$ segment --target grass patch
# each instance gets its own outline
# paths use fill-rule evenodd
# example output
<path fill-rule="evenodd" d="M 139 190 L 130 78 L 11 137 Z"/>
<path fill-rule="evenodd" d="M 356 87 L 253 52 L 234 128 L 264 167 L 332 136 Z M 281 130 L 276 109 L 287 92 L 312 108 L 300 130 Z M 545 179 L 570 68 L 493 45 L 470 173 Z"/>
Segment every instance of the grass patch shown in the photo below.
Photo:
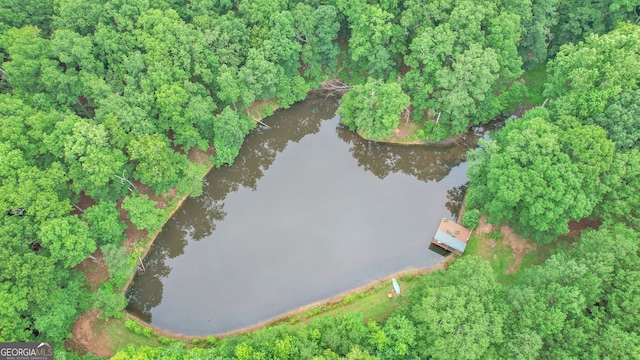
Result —
<path fill-rule="evenodd" d="M 544 263 L 548 258 L 556 253 L 561 250 L 565 250 L 569 248 L 571 243 L 572 239 L 566 236 L 562 235 L 554 242 L 549 244 L 537 244 L 536 250 L 529 253 L 524 256 L 522 261 L 521 268 L 525 268 L 537 265 Z"/>
<path fill-rule="evenodd" d="M 500 232 L 496 231 L 491 233 L 486 236 L 480 236 L 474 232 L 469 240 L 464 256 L 469 256 L 476 255 L 481 257 L 488 262 L 494 271 L 498 280 L 502 282 L 506 281 L 510 275 L 504 273 L 515 260 L 515 257 L 512 248 L 504 241 Z"/>
<path fill-rule="evenodd" d="M 393 311 L 397 308 L 403 297 L 419 284 L 421 277 L 426 275 L 415 276 L 408 275 L 403 277 L 397 278 L 401 291 L 401 295 L 391 299 L 387 296 L 393 289 L 391 281 L 378 285 L 368 291 L 356 294 L 346 296 L 341 302 L 323 307 L 314 308 L 290 319 L 290 323 L 296 324 L 296 325 L 309 323 L 315 317 L 321 315 L 335 315 L 355 312 L 359 312 L 363 314 L 365 321 L 374 320 L 378 322 L 382 322 L 392 315 Z"/>
<path fill-rule="evenodd" d="M 161 342 L 158 337 L 150 333 L 146 334 L 142 332 L 136 333 L 125 325 L 126 318 L 122 319 L 113 319 L 98 321 L 94 323 L 94 330 L 96 334 L 106 333 L 106 334 L 111 340 L 111 350 L 115 353 L 119 350 L 127 347 L 130 345 L 141 346 L 158 347 L 165 346 L 168 341 Z"/>
<path fill-rule="evenodd" d="M 521 256 L 521 261 L 516 270 L 510 274 L 505 274 L 505 271 L 510 268 L 517 259 L 512 248 L 508 242 L 503 239 L 503 234 L 499 231 L 495 231 L 485 235 L 479 235 L 474 231 L 469 241 L 464 256 L 480 256 L 488 262 L 494 271 L 497 279 L 504 284 L 516 282 L 522 275 L 527 268 L 544 263 L 548 258 L 559 250 L 570 246 L 570 238 L 561 235 L 555 243 L 547 244 L 535 244 L 529 247 L 529 250 Z"/>
<path fill-rule="evenodd" d="M 531 106 L 542 105 L 545 99 L 543 95 L 544 85 L 547 79 L 546 67 L 546 63 L 540 63 L 533 68 L 524 72 L 522 76 L 528 91 L 528 97 L 525 101 L 525 105 Z"/>

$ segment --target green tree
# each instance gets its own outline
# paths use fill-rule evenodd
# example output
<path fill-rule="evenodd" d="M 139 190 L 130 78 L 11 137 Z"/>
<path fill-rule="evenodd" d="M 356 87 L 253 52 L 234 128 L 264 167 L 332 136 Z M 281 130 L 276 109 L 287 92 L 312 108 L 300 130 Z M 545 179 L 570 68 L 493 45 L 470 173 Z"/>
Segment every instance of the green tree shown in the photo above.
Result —
<path fill-rule="evenodd" d="M 61 218 L 57 218 L 44 221 L 40 227 L 39 236 L 42 246 L 50 252 L 51 258 L 55 261 L 60 261 L 64 267 L 69 268 L 73 267 L 86 258 L 96 250 L 96 246 L 95 242 L 89 235 L 88 227 L 86 223 L 76 217 L 68 216 Z"/>
<path fill-rule="evenodd" d="M 127 306 L 127 301 L 122 290 L 117 287 L 113 279 L 102 284 L 94 296 L 94 308 L 99 308 L 102 312 L 102 318 L 120 318 L 124 317 L 123 309 Z"/>
<path fill-rule="evenodd" d="M 610 102 L 625 90 L 634 90 L 638 88 L 640 81 L 640 26 L 625 23 L 610 33 L 601 36 L 591 35 L 582 43 L 575 45 L 566 45 L 549 64 L 547 70 L 549 75 L 545 88 L 544 94 L 550 98 L 549 104 L 557 115 L 571 115 L 583 120 L 595 117 L 603 113 Z"/>
<path fill-rule="evenodd" d="M 519 348 L 515 351 L 522 359 L 527 354 L 539 358 L 598 358 L 611 355 L 605 351 L 612 347 L 605 344 L 613 339 L 627 348 L 613 350 L 623 358 L 634 357 L 628 355 L 637 353 L 640 338 L 634 330 L 640 320 L 635 311 L 626 312 L 638 305 L 637 296 L 639 287 L 638 234 L 619 224 L 614 227 L 602 227 L 597 231 L 584 232 L 575 248 L 555 254 L 543 264 L 529 269 L 517 283 L 506 292 L 506 298 L 510 311 L 505 328 L 518 335 L 507 340 L 502 356 L 513 356 L 508 350 Z"/>
<path fill-rule="evenodd" d="M 136 24 L 137 28 L 134 33 L 143 50 L 143 56 L 147 71 L 141 84 L 146 92 L 154 92 L 164 84 L 169 84 L 176 81 L 181 83 L 186 80 L 190 80 L 195 76 L 199 77 L 204 83 L 211 83 L 216 76 L 215 70 L 218 65 L 218 60 L 210 46 L 210 42 L 205 38 L 203 33 L 194 28 L 191 24 L 184 23 L 173 9 L 162 11 L 155 9 L 151 9 L 141 14 Z"/>
<path fill-rule="evenodd" d="M 56 29 L 66 29 L 74 31 L 81 35 L 86 35 L 95 31 L 95 27 L 99 22 L 100 15 L 103 11 L 103 1 L 92 0 L 88 1 L 74 0 L 62 0 L 54 3 L 54 8 L 55 14 L 52 27 Z"/>
<path fill-rule="evenodd" d="M 239 69 L 238 76 L 247 89 L 251 97 L 247 99 L 247 106 L 256 100 L 266 100 L 274 97 L 278 94 L 280 74 L 283 70 L 267 59 L 265 54 L 260 50 L 252 48 L 248 53 L 246 63 Z"/>
<path fill-rule="evenodd" d="M 406 317 L 401 315 L 397 315 L 387 319 L 384 325 L 383 330 L 386 337 L 389 341 L 382 349 L 379 349 L 379 356 L 383 358 L 404 359 L 416 359 L 415 348 L 417 345 L 418 330 L 414 324 Z"/>
<path fill-rule="evenodd" d="M 521 75 L 522 61 L 517 52 L 521 31 L 520 16 L 526 9 L 526 5 L 496 3 L 491 1 L 476 2 L 458 1 L 446 3 L 433 2 L 428 4 L 416 1 L 407 1 L 400 21 L 407 33 L 416 33 L 410 37 L 409 51 L 403 58 L 409 69 L 403 77 L 402 85 L 412 99 L 414 121 L 425 121 L 423 131 L 432 139 L 439 140 L 447 136 L 465 131 L 469 125 L 483 123 L 493 118 L 507 108 L 507 102 L 501 100 L 498 93 L 505 93 L 505 88 Z"/>
<path fill-rule="evenodd" d="M 309 325 L 309 332 L 318 334 L 317 342 L 322 349 L 330 349 L 339 356 L 346 356 L 356 344 L 362 344 L 368 335 L 368 330 L 364 323 L 362 313 L 347 313 L 347 314 L 335 316 L 324 316 L 317 319 Z"/>
<path fill-rule="evenodd" d="M 7 278 L 3 276 L 0 286 L 0 318 L 0 337 L 6 341 L 17 341 L 29 338 L 28 329 L 30 319 L 20 316 L 29 309 L 29 304 L 27 298 L 28 288 L 24 288 L 13 284 Z M 1 269 L 6 272 L 12 268 L 5 266 Z M 8 261 L 9 259 L 6 255 L 1 257 Z"/>
<path fill-rule="evenodd" d="M 130 195 L 132 194 L 126 196 L 122 203 L 122 208 L 127 211 L 127 216 L 135 227 L 139 229 L 146 230 L 150 233 L 157 231 L 161 229 L 166 219 L 166 212 L 162 209 L 156 208 L 157 203 L 149 198 L 145 195 Z"/>
<path fill-rule="evenodd" d="M 470 228 L 474 228 L 478 226 L 479 219 L 480 217 L 480 213 L 478 209 L 468 209 L 464 214 L 462 219 L 462 223 L 464 227 Z"/>
<path fill-rule="evenodd" d="M 329 73 L 334 73 L 337 69 L 337 58 L 339 51 L 336 41 L 340 25 L 337 20 L 337 11 L 335 7 L 330 5 L 322 5 L 314 9 L 309 5 L 302 3 L 298 3 L 294 9 L 292 9 L 292 14 L 295 20 L 296 39 L 301 45 L 301 60 L 303 64 L 304 78 L 313 83 L 312 87 L 324 79 L 324 72 Z"/>
<path fill-rule="evenodd" d="M 129 255 L 127 248 L 118 244 L 107 244 L 100 247 L 103 257 L 108 269 L 109 274 L 114 281 L 113 282 L 116 287 L 122 288 L 128 279 L 132 276 L 133 270 L 133 263 L 135 263 Z"/>
<path fill-rule="evenodd" d="M 124 231 L 127 225 L 119 220 L 120 212 L 116 207 L 116 203 L 111 201 L 100 201 L 95 205 L 90 207 L 84 211 L 83 216 L 89 225 L 89 236 L 100 246 L 107 244 L 119 244 L 125 239 Z"/>
<path fill-rule="evenodd" d="M 237 155 L 245 137 L 252 125 L 249 119 L 228 107 L 226 107 L 220 114 L 215 117 L 214 124 L 214 129 L 216 136 L 214 139 L 214 145 L 216 152 L 214 162 L 218 167 L 224 164 L 232 164 Z"/>
<path fill-rule="evenodd" d="M 113 146 L 120 149 L 125 149 L 133 139 L 144 134 L 148 134 L 157 132 L 154 122 L 149 117 L 147 111 L 151 113 L 151 104 L 148 94 L 143 93 L 138 90 L 128 89 L 127 96 L 120 96 L 112 94 L 99 101 L 99 106 L 96 110 L 95 120 L 99 123 L 103 124 L 111 136 L 110 141 Z"/>
<path fill-rule="evenodd" d="M 206 151 L 207 145 L 207 137 L 211 137 L 213 133 L 209 130 L 212 126 L 213 120 L 213 113 L 216 107 L 211 97 L 207 95 L 207 91 L 202 85 L 186 82 L 181 86 L 176 83 L 160 86 L 155 93 L 158 109 L 159 107 L 158 122 L 158 128 L 165 133 L 173 132 L 173 143 L 182 146 L 185 150 L 195 146 Z"/>
<path fill-rule="evenodd" d="M 5 0 L 0 5 L 0 34 L 2 34 L 10 28 L 20 28 L 28 25 L 35 26 L 47 33 L 48 33 L 51 21 L 51 16 L 53 13 L 53 3 L 46 0 L 38 0 L 26 2 L 19 0 Z"/>
<path fill-rule="evenodd" d="M 548 49 L 554 37 L 552 31 L 558 20 L 558 10 L 559 0 L 537 0 L 532 2 L 530 12 L 526 14 L 522 20 L 523 32 L 523 40 L 518 44 L 519 53 L 523 60 L 525 68 L 532 68 L 536 64 L 544 62 L 548 59 Z"/>
<path fill-rule="evenodd" d="M 269 34 L 267 39 L 262 45 L 264 50 L 267 55 L 267 59 L 283 68 L 285 74 L 290 77 L 299 76 L 298 68 L 300 67 L 300 54 L 302 46 L 296 39 L 295 21 L 290 11 L 283 11 L 272 16 L 272 26 L 270 26 Z"/>
<path fill-rule="evenodd" d="M 268 36 L 261 46 L 261 49 L 266 55 L 265 59 L 274 64 L 277 70 L 275 76 L 277 76 L 276 82 L 280 85 L 273 94 L 278 100 L 278 105 L 285 109 L 295 102 L 305 97 L 309 88 L 301 74 L 301 54 L 302 46 L 296 37 L 295 20 L 290 11 L 284 11 L 272 16 L 272 24 L 269 31 Z"/>
<path fill-rule="evenodd" d="M 617 151 L 627 151 L 634 148 L 640 151 L 640 89 L 634 90 L 625 90 L 610 102 L 603 113 L 595 117 L 586 120 L 586 124 L 595 124 L 601 126 L 607 131 L 609 138 L 615 142 Z"/>
<path fill-rule="evenodd" d="M 183 156 L 173 151 L 169 145 L 167 138 L 164 135 L 156 133 L 151 135 L 143 135 L 138 138 L 131 141 L 128 147 L 130 159 L 137 162 L 136 169 L 134 173 L 134 177 L 143 183 L 152 187 L 157 194 L 166 192 L 179 181 L 180 174 L 185 160 Z"/>
<path fill-rule="evenodd" d="M 638 4 L 636 1 L 618 0 L 592 0 L 571 4 L 560 2 L 558 4 L 555 25 L 552 31 L 553 41 L 550 52 L 553 56 L 563 44 L 573 43 L 577 43 L 587 38 L 592 34 L 603 34 L 614 29 L 621 21 L 635 21 L 637 24 L 637 8 Z"/>
<path fill-rule="evenodd" d="M 385 83 L 380 80 L 369 78 L 366 84 L 353 86 L 348 93 L 343 96 L 340 108 L 337 113 L 342 116 L 341 122 L 347 126 L 353 131 L 356 131 L 367 138 L 376 139 L 388 139 L 392 131 L 398 127 L 401 114 L 409 105 L 410 100 L 408 96 L 402 92 L 400 84 L 396 83 Z"/>
<path fill-rule="evenodd" d="M 241 17 L 237 17 L 235 12 L 229 12 L 207 23 L 202 24 L 204 34 L 208 37 L 212 39 L 212 46 L 221 65 L 225 65 L 231 67 L 238 67 L 244 62 L 250 45 L 251 35 L 247 28 L 246 19 Z"/>
<path fill-rule="evenodd" d="M 72 116 L 56 123 L 56 129 L 48 140 L 53 153 L 59 152 L 68 167 L 69 175 L 73 182 L 72 187 L 76 193 L 84 192 L 91 197 L 106 198 L 112 193 L 116 193 L 112 197 L 122 196 L 112 184 L 115 179 L 113 174 L 121 174 L 124 169 L 127 159 L 121 150 L 111 147 L 108 132 L 102 124 L 96 125 L 89 121 Z"/>
<path fill-rule="evenodd" d="M 237 68 L 222 65 L 217 79 L 217 83 L 219 87 L 217 95 L 224 105 L 231 105 L 236 111 L 246 109 L 255 99 L 255 95 L 251 93 L 247 86 L 239 77 Z"/>
<path fill-rule="evenodd" d="M 522 234 L 536 241 L 546 243 L 552 241 L 556 235 L 568 232 L 568 222 L 589 216 L 603 195 L 599 189 L 602 174 L 607 170 L 613 156 L 613 144 L 607 139 L 602 129 L 590 126 L 563 129 L 544 120 L 538 115 L 545 115 L 543 110 L 536 110 L 517 121 L 508 121 L 504 128 L 495 134 L 490 142 L 481 142 L 481 147 L 469 153 L 470 165 L 467 172 L 470 180 L 468 199 L 470 208 L 476 208 L 489 216 L 488 222 L 495 224 L 507 222 Z"/>
<path fill-rule="evenodd" d="M 347 16 L 351 33 L 349 40 L 349 52 L 352 63 L 356 71 L 368 74 L 379 79 L 387 79 L 396 69 L 399 58 L 406 50 L 404 30 L 394 21 L 394 15 L 382 9 L 379 5 L 369 4 L 365 1 L 340 1 L 341 9 Z"/>
<path fill-rule="evenodd" d="M 640 189 L 640 152 L 635 149 L 627 152 L 615 154 L 610 168 L 603 176 L 603 200 L 598 205 L 594 213 L 606 222 L 613 223 L 622 223 L 639 231 L 640 229 L 640 194 L 637 189 Z"/>
<path fill-rule="evenodd" d="M 37 27 L 26 26 L 19 29 L 13 28 L 8 30 L 6 34 L 2 37 L 0 46 L 7 52 L 9 61 L 5 62 L 2 66 L 3 70 L 9 75 L 8 82 L 16 95 L 23 96 L 30 94 L 41 93 L 45 93 L 45 84 L 40 80 L 40 76 L 43 72 L 48 71 L 52 73 L 56 71 L 57 64 L 50 59 L 53 55 L 51 50 L 49 41 L 39 36 L 40 31 Z"/>
<path fill-rule="evenodd" d="M 288 1 L 284 0 L 278 0 L 274 1 L 266 0 L 247 0 L 239 3 L 238 7 L 238 11 L 241 16 L 246 19 L 247 23 L 257 26 L 265 27 L 269 25 L 273 15 L 288 8 Z"/>
<path fill-rule="evenodd" d="M 436 81 L 435 92 L 427 103 L 433 116 L 440 117 L 441 126 L 449 126 L 448 134 L 462 133 L 469 125 L 469 118 L 473 113 L 477 103 L 484 100 L 490 90 L 498 79 L 498 74 L 500 69 L 497 55 L 492 48 L 482 49 L 480 45 L 472 44 L 464 53 L 460 54 L 450 69 L 445 67 L 438 69 L 435 74 Z M 481 119 L 485 121 L 492 117 Z"/>
<path fill-rule="evenodd" d="M 35 320 L 32 325 L 42 334 L 46 334 L 47 338 L 52 339 L 64 339 L 70 337 L 71 330 L 71 325 L 77 318 L 80 314 L 80 310 L 85 310 L 82 305 L 87 301 L 88 296 L 88 292 L 81 288 L 84 284 L 84 274 L 74 273 L 68 281 L 61 282 L 59 287 L 50 289 L 46 295 L 48 297 L 47 301 L 33 308 L 33 316 Z"/>
<path fill-rule="evenodd" d="M 496 280 L 492 270 L 488 263 L 477 257 L 464 257 L 457 261 L 445 272 L 436 273 L 424 278 L 423 283 L 409 295 L 409 303 L 397 311 L 411 320 L 418 332 L 416 339 L 416 347 L 412 354 L 419 358 L 448 359 L 478 359 L 490 357 L 489 352 L 491 347 L 503 341 L 503 324 L 505 316 L 505 310 L 501 286 Z M 474 281 L 468 281 L 471 276 Z"/>

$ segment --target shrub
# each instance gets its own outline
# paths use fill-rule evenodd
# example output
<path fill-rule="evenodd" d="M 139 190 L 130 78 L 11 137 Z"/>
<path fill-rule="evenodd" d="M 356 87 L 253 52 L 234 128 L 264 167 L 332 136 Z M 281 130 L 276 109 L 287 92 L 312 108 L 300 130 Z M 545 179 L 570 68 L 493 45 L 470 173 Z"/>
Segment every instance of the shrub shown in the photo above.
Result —
<path fill-rule="evenodd" d="M 477 209 L 467 209 L 464 214 L 463 217 L 462 221 L 462 225 L 468 228 L 474 228 L 478 226 L 479 219 L 480 215 L 480 211 Z"/>

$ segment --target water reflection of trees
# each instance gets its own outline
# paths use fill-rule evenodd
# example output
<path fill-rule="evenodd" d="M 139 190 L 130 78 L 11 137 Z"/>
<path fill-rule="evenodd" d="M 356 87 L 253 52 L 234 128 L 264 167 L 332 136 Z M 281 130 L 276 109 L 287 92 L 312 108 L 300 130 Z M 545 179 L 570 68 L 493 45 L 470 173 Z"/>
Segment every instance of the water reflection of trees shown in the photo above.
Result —
<path fill-rule="evenodd" d="M 468 148 L 457 144 L 446 146 L 425 146 L 421 145 L 409 146 L 377 143 L 365 140 L 343 126 L 339 126 L 336 130 L 339 138 L 351 145 L 350 152 L 357 161 L 358 165 L 382 179 L 392 173 L 400 172 L 417 178 L 423 181 L 439 181 L 447 176 L 451 169 L 463 162 Z"/>
<path fill-rule="evenodd" d="M 275 115 L 264 120 L 270 129 L 260 127 L 254 130 L 247 138 L 233 166 L 217 169 L 209 174 L 205 187 L 205 193 L 217 200 L 223 200 L 228 193 L 235 192 L 241 187 L 256 189 L 257 182 L 276 159 L 277 154 L 285 150 L 289 143 L 298 142 L 306 136 L 318 132 L 322 121 L 334 117 L 337 106 L 337 100 L 332 98 L 327 99 L 311 96 L 305 102 L 293 105 L 290 109 L 276 113 Z"/>
<path fill-rule="evenodd" d="M 162 278 L 166 278 L 172 269 L 165 264 L 165 260 L 169 255 L 170 248 L 162 247 L 152 256 L 145 257 L 144 262 L 146 271 L 142 274 L 135 275 L 134 281 L 127 290 L 126 296 L 128 301 L 127 311 L 147 322 L 151 322 L 151 309 L 159 305 L 162 300 L 163 290 Z"/>
<path fill-rule="evenodd" d="M 448 190 L 447 191 L 447 202 L 445 205 L 449 211 L 452 219 L 457 220 L 458 215 L 461 209 L 463 203 L 467 188 L 467 184 L 465 184 L 460 186 L 454 187 Z"/>
<path fill-rule="evenodd" d="M 305 102 L 294 105 L 286 111 L 281 111 L 263 121 L 271 128 L 258 127 L 248 136 L 233 166 L 215 169 L 209 173 L 204 182 L 203 195 L 196 198 L 188 199 L 167 224 L 153 245 L 151 250 L 145 259 L 146 272 L 136 276 L 127 293 L 128 311 L 146 321 L 151 321 L 151 310 L 161 303 L 163 291 L 162 279 L 168 276 L 171 270 L 165 263 L 166 259 L 174 258 L 184 253 L 184 249 L 190 240 L 200 240 L 212 234 L 217 224 L 225 218 L 224 201 L 228 194 L 237 191 L 242 187 L 256 190 L 258 181 L 273 163 L 279 153 L 285 150 L 289 143 L 298 142 L 307 135 L 317 133 L 323 120 L 331 119 L 335 114 L 338 104 L 337 99 L 310 96 Z"/>

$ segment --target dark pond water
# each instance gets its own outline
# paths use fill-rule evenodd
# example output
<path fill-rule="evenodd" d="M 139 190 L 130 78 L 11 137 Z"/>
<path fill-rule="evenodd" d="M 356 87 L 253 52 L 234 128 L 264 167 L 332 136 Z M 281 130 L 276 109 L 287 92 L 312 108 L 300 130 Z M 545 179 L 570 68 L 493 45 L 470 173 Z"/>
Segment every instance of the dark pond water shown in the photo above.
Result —
<path fill-rule="evenodd" d="M 472 131 L 457 144 L 445 147 L 383 145 L 363 140 L 340 125 L 336 114 L 337 100 L 317 96 L 264 120 L 272 129 L 258 128 L 250 134 L 233 166 L 212 170 L 206 179 L 204 195 L 187 201 L 165 226 L 145 259 L 146 273 L 136 277 L 127 294 L 130 312 L 160 328 L 176 333 L 192 335 L 206 335 L 228 332 L 263 322 L 305 305 L 331 297 L 402 270 L 435 266 L 443 260 L 441 255 L 428 249 L 431 236 L 443 216 L 452 217 L 458 211 L 466 178 L 465 152 L 478 138 Z"/>

